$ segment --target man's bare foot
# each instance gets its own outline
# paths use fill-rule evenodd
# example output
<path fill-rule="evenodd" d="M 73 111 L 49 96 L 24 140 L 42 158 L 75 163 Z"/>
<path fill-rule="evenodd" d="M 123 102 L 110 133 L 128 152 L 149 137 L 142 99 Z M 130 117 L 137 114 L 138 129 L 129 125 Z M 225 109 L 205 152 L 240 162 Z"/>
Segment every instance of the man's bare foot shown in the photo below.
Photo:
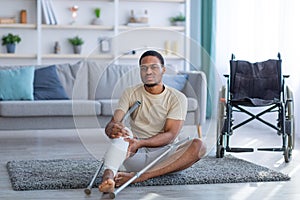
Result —
<path fill-rule="evenodd" d="M 102 179 L 103 180 L 101 184 L 100 184 L 98 188 L 99 188 L 99 191 L 105 193 L 114 192 L 115 185 L 115 181 L 113 180 L 114 178 L 114 174 L 111 169 L 106 169 L 104 172 Z"/>
<path fill-rule="evenodd" d="M 108 179 L 104 181 L 99 185 L 99 191 L 105 193 L 115 192 L 114 191 L 115 185 L 115 181 L 112 180 L 112 179 Z"/>
<path fill-rule="evenodd" d="M 129 173 L 125 172 L 118 172 L 114 179 L 115 181 L 116 188 L 117 187 L 119 187 L 125 183 L 135 175 L 135 173 L 133 172 Z M 135 180 L 133 183 L 136 182 Z"/>

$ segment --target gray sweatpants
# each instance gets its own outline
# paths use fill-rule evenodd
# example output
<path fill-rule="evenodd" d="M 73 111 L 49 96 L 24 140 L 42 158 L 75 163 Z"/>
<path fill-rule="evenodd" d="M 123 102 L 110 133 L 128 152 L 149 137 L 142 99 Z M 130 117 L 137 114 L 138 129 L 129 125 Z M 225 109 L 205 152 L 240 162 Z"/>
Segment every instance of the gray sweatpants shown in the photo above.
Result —
<path fill-rule="evenodd" d="M 169 148 L 169 146 L 160 147 L 156 148 L 141 148 L 132 156 L 126 159 L 127 151 L 129 143 L 125 141 L 124 142 L 124 138 L 119 138 L 115 139 L 111 139 L 111 144 L 106 153 L 104 158 L 105 162 L 104 165 L 104 169 L 109 169 L 113 171 L 115 177 L 117 171 L 133 172 L 137 172 L 141 170 Z M 176 151 L 176 147 L 174 150 L 169 152 L 165 157 L 166 159 L 170 154 L 171 156 L 174 151 Z"/>

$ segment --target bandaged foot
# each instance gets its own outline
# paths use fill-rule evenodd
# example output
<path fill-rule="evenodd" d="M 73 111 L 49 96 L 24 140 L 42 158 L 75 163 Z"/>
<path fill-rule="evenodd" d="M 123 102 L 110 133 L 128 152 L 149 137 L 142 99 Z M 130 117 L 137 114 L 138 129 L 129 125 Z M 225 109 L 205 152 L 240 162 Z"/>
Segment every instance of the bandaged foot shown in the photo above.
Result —
<path fill-rule="evenodd" d="M 111 140 L 111 144 L 104 156 L 105 161 L 104 165 L 104 169 L 108 169 L 112 170 L 115 175 L 122 164 L 126 158 L 128 147 L 129 143 L 125 141 L 124 142 L 124 138 L 117 138 Z"/>
<path fill-rule="evenodd" d="M 121 138 L 116 138 L 111 140 L 111 144 L 110 146 L 105 154 L 104 159 L 105 160 L 104 165 L 104 169 L 103 181 L 99 186 L 99 190 L 106 193 L 109 192 L 113 192 L 115 187 L 114 175 L 118 173 L 117 172 L 119 168 L 122 164 L 126 158 L 129 143 L 125 141 L 123 137 L 119 137 Z M 132 133 L 130 129 L 126 127 L 125 128 L 130 136 L 128 137 L 132 137 Z"/>

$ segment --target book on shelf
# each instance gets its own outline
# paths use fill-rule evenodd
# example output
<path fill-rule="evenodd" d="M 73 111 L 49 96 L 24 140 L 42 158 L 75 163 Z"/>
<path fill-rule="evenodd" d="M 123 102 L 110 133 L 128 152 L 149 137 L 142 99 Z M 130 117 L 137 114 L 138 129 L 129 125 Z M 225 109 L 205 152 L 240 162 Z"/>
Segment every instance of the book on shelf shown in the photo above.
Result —
<path fill-rule="evenodd" d="M 50 7 L 52 11 L 54 18 L 56 24 L 59 24 L 59 22 L 56 14 L 53 7 L 53 2 L 54 1 L 50 0 Z"/>
<path fill-rule="evenodd" d="M 55 14 L 53 7 L 52 0 L 41 0 L 42 4 L 42 8 L 43 22 L 44 24 L 53 25 L 54 25 L 58 24 L 56 15 Z"/>
<path fill-rule="evenodd" d="M 14 17 L 8 18 L 4 18 L 0 17 L 0 24 L 12 24 L 16 23 L 16 18 Z"/>
<path fill-rule="evenodd" d="M 52 0 L 46 0 L 48 5 L 48 9 L 50 17 L 52 23 L 50 24 L 56 24 L 54 25 L 58 24 L 56 16 L 54 11 L 53 6 Z"/>
<path fill-rule="evenodd" d="M 46 0 L 41 0 L 42 12 L 42 23 L 44 24 L 48 24 L 49 26 L 50 22 L 50 19 L 48 14 L 47 3 L 46 5 Z"/>

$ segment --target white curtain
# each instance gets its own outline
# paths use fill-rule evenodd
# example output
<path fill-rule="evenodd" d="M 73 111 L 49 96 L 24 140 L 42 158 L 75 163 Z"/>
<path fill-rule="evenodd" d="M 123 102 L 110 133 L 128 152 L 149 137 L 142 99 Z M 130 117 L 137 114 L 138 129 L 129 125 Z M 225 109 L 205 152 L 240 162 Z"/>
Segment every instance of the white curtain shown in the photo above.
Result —
<path fill-rule="evenodd" d="M 294 93 L 296 129 L 297 134 L 297 125 L 300 125 L 300 114 L 297 116 L 300 111 L 300 104 L 298 103 L 300 98 L 300 20 L 300 0 L 217 0 L 216 19 L 216 58 L 215 65 L 224 85 L 226 80 L 220 76 L 229 72 L 229 62 L 232 53 L 236 55 L 236 59 L 245 60 L 252 62 L 264 61 L 271 58 L 276 60 L 279 51 L 282 59 L 282 66 L 283 74 L 289 74 L 291 78 L 287 79 L 287 83 L 291 88 Z"/>

